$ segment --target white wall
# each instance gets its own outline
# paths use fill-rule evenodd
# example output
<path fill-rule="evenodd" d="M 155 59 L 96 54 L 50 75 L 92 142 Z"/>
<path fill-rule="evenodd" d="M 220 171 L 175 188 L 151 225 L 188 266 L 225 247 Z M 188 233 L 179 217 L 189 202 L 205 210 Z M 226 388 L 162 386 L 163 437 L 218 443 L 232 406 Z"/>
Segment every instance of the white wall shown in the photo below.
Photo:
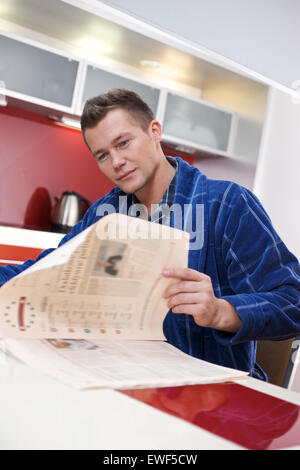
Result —
<path fill-rule="evenodd" d="M 300 259 L 300 100 L 298 103 L 286 94 L 276 89 L 270 89 L 264 130 L 253 190 L 262 202 L 279 234 L 290 250 Z"/>
<path fill-rule="evenodd" d="M 300 393 L 300 346 L 299 344 L 298 349 L 293 353 L 292 360 L 294 363 L 294 365 L 292 373 L 288 387 L 289 389 Z M 300 340 L 295 340 L 298 341 L 298 345 L 300 342 Z"/>
<path fill-rule="evenodd" d="M 288 87 L 292 87 L 293 82 L 300 79 L 300 56 L 299 52 L 300 36 L 299 20 L 300 16 L 300 0 L 154 0 L 149 1 L 141 0 L 103 0 L 108 4 L 162 29 L 219 54 L 247 68 Z"/>
<path fill-rule="evenodd" d="M 204 158 L 195 158 L 194 166 L 198 167 L 205 175 L 212 179 L 216 179 L 233 181 L 251 190 L 253 190 L 254 179 L 255 175 L 255 167 L 252 166 L 242 161 L 239 161 L 232 158 L 216 156 L 211 156 Z"/>

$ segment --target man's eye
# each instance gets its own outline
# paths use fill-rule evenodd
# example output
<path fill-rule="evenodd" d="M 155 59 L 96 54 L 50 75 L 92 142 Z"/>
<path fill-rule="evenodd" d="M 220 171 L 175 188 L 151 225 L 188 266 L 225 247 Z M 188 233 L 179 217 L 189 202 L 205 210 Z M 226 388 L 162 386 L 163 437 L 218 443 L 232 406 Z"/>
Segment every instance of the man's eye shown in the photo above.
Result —
<path fill-rule="evenodd" d="M 106 159 L 108 154 L 106 153 L 104 153 L 97 156 L 97 161 L 102 161 Z"/>
<path fill-rule="evenodd" d="M 119 147 L 125 147 L 129 142 L 129 140 L 125 140 L 119 143 Z"/>

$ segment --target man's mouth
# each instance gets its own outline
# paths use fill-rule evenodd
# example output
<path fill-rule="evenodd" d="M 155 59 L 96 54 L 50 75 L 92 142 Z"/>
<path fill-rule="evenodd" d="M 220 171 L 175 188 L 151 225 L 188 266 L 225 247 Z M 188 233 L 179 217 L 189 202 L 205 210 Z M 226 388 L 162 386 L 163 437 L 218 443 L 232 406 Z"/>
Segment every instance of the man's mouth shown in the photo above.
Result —
<path fill-rule="evenodd" d="M 122 181 L 130 177 L 135 171 L 135 169 L 132 170 L 127 172 L 122 174 L 122 175 L 117 178 L 117 181 Z"/>

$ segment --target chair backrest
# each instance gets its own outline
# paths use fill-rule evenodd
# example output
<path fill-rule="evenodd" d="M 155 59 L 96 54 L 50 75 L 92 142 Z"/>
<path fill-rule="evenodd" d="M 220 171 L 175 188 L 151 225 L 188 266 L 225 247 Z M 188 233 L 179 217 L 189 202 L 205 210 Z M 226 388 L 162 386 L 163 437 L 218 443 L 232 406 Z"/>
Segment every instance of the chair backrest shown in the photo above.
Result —
<path fill-rule="evenodd" d="M 258 341 L 257 346 L 257 353 L 256 360 L 268 376 L 270 383 L 281 386 L 285 386 L 286 381 L 286 377 L 289 367 L 292 352 L 292 348 L 295 338 L 291 338 L 283 341 L 270 341 L 266 340 Z"/>

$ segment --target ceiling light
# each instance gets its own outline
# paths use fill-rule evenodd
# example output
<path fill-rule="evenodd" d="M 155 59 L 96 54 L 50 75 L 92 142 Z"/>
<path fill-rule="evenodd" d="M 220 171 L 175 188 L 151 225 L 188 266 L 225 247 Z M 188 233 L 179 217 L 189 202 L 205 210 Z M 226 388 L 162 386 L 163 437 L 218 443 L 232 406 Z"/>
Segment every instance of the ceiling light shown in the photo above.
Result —
<path fill-rule="evenodd" d="M 70 127 L 72 127 L 81 130 L 80 121 L 75 119 L 63 116 L 61 118 L 61 122 L 66 125 Z"/>
<path fill-rule="evenodd" d="M 1 94 L 0 95 L 0 106 L 7 106 L 7 100 L 5 95 Z"/>
<path fill-rule="evenodd" d="M 114 53 L 114 49 L 113 45 L 106 40 L 105 43 L 102 39 L 102 41 L 89 37 L 80 37 L 77 39 L 72 41 L 73 44 L 77 47 L 79 47 L 89 51 L 91 53 L 98 54 L 102 54 L 106 55 Z"/>
<path fill-rule="evenodd" d="M 5 93 L 6 90 L 5 83 L 4 81 L 0 80 L 0 106 L 7 106 L 7 101 Z"/>
<path fill-rule="evenodd" d="M 161 65 L 159 61 L 151 60 L 141 60 L 140 63 L 142 66 L 152 68 L 159 68 Z"/>
<path fill-rule="evenodd" d="M 49 117 L 50 119 L 55 121 L 56 124 L 68 127 L 79 130 L 81 130 L 80 120 L 72 118 L 65 116 L 61 116 L 49 115 Z"/>

